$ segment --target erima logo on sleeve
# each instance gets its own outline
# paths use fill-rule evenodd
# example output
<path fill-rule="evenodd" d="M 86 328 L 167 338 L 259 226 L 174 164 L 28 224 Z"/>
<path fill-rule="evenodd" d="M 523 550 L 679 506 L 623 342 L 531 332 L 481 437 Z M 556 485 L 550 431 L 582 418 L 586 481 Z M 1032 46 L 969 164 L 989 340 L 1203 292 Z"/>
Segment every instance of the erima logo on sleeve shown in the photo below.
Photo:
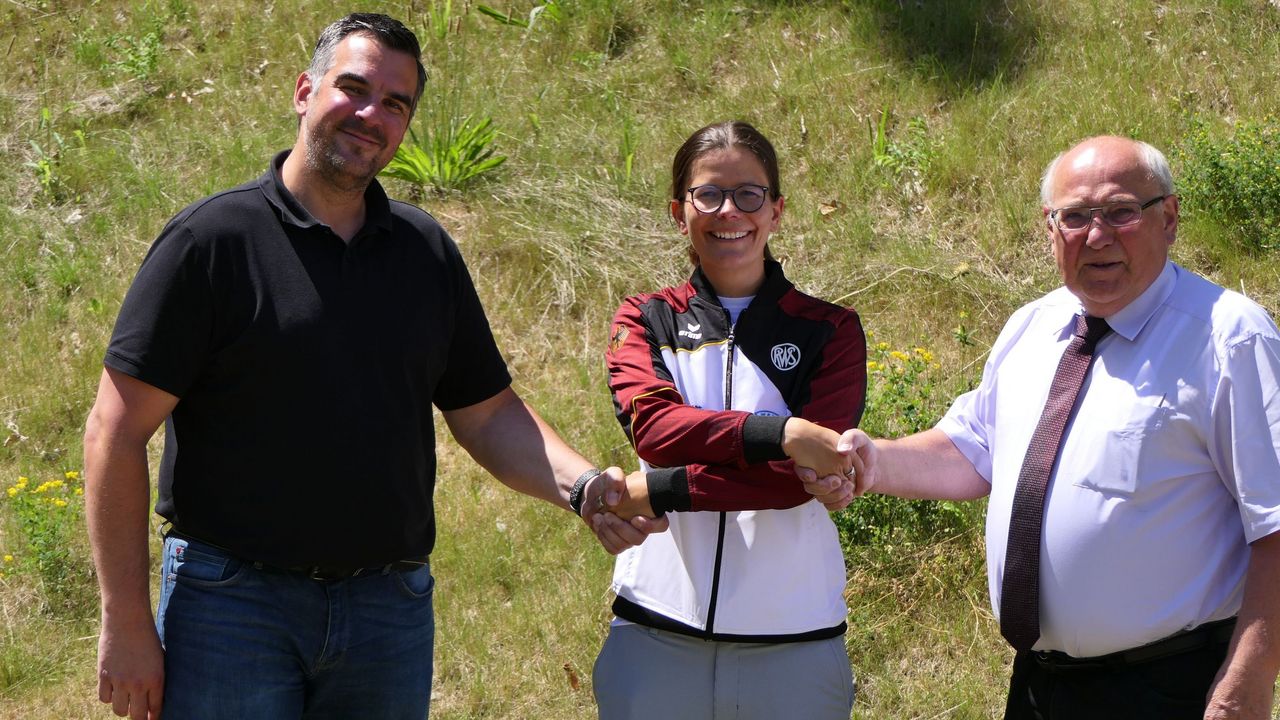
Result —
<path fill-rule="evenodd" d="M 778 370 L 783 371 L 788 371 L 795 368 L 799 364 L 801 356 L 800 350 L 795 344 L 789 343 L 780 343 L 772 348 L 770 353 L 771 361 Z"/>

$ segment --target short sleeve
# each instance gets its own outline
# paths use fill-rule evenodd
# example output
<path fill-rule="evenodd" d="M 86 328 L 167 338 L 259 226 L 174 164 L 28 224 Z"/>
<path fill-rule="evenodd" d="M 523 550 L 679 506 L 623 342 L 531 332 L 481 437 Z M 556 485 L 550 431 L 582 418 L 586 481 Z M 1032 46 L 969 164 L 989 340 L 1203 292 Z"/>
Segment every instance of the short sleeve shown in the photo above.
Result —
<path fill-rule="evenodd" d="M 104 360 L 105 365 L 181 398 L 199 375 L 207 361 L 214 320 L 211 283 L 209 279 L 207 254 L 201 251 L 184 225 L 174 220 L 164 230 L 148 252 L 124 300 Z"/>
<path fill-rule="evenodd" d="M 448 339 L 449 349 L 446 368 L 441 376 L 433 397 L 434 404 L 442 411 L 454 410 L 476 404 L 493 397 L 510 385 L 511 377 L 494 339 L 487 318 L 471 277 L 455 245 L 449 240 L 448 245 L 455 291 L 453 336 Z"/>
<path fill-rule="evenodd" d="M 1229 348 L 1225 356 L 1213 411 L 1213 432 L 1210 453 L 1227 488 L 1237 500 L 1247 541 L 1252 542 L 1280 529 L 1280 340 L 1269 336 L 1256 335 Z"/>

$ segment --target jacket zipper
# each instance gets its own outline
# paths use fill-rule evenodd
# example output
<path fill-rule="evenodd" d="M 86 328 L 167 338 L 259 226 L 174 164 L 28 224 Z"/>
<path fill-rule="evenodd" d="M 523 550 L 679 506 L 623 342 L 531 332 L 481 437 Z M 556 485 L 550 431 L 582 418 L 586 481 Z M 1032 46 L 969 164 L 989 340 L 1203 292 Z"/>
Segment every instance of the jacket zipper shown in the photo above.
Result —
<path fill-rule="evenodd" d="M 727 521 L 727 513 L 722 510 L 719 514 L 719 521 L 716 550 L 713 573 L 713 580 L 709 602 L 706 630 L 709 640 L 714 636 L 715 615 L 717 607 L 722 561 L 724 541 Z M 724 409 L 728 410 L 732 409 L 733 372 L 735 348 L 734 324 L 730 321 L 727 339 L 727 361 L 725 374 Z M 725 315 L 728 320 L 730 315 L 726 309 Z"/>

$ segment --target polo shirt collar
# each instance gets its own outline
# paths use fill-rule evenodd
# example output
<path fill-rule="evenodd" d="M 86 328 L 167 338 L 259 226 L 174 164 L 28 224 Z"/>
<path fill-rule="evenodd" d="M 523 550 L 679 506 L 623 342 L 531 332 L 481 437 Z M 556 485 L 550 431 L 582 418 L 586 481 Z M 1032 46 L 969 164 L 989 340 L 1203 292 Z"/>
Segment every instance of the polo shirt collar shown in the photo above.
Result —
<path fill-rule="evenodd" d="M 323 225 L 292 195 L 283 182 L 281 173 L 283 164 L 291 150 L 283 150 L 274 157 L 268 170 L 259 179 L 259 186 L 265 197 L 278 211 L 283 222 L 301 228 L 309 228 Z M 392 217 L 389 199 L 378 181 L 374 179 L 365 190 L 366 216 L 365 224 L 356 237 L 374 229 L 388 231 L 392 228 Z"/>

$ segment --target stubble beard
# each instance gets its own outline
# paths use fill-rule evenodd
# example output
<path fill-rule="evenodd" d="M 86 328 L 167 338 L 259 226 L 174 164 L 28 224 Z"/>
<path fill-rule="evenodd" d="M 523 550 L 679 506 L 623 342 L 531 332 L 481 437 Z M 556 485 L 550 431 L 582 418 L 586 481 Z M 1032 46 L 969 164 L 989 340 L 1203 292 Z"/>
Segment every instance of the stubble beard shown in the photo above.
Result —
<path fill-rule="evenodd" d="M 377 166 L 377 158 L 355 161 L 344 155 L 338 146 L 337 135 L 339 128 L 335 125 L 311 128 L 306 138 L 306 165 L 315 175 L 342 192 L 363 193 L 383 167 Z"/>

